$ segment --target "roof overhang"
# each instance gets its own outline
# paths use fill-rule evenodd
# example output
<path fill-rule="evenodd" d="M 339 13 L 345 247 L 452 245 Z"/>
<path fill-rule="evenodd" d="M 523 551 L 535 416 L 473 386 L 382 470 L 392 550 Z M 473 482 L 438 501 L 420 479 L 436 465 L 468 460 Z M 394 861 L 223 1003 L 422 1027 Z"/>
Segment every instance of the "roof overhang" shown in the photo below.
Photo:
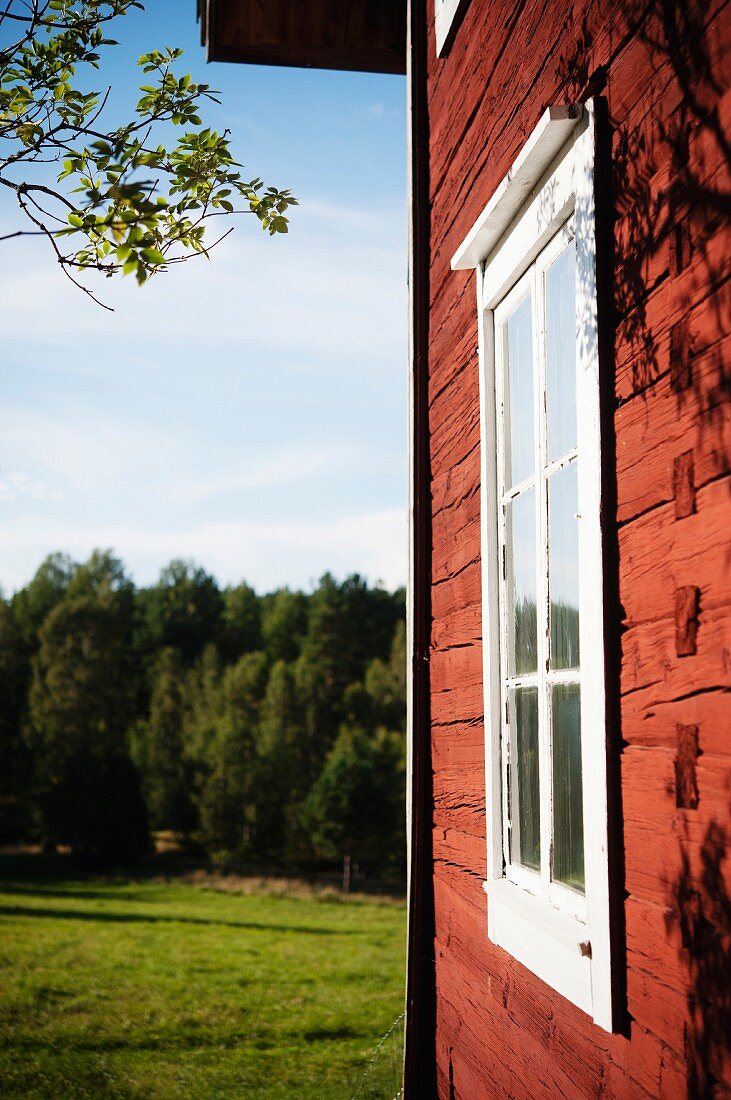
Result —
<path fill-rule="evenodd" d="M 275 65 L 404 74 L 406 70 L 406 3 L 401 0 L 197 0 L 202 43 L 206 48 L 208 60 Z"/>

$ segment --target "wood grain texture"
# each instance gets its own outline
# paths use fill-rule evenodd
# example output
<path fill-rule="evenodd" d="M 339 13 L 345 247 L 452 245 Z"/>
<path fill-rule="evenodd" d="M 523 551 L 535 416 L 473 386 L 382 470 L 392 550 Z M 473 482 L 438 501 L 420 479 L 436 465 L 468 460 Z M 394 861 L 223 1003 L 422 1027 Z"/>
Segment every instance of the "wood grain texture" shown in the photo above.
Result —
<path fill-rule="evenodd" d="M 208 0 L 203 32 L 209 60 L 396 73 L 404 73 L 406 62 L 406 6 L 379 0 L 288 0 Z"/>
<path fill-rule="evenodd" d="M 699 614 L 699 589 L 694 586 L 684 586 L 677 589 L 675 595 L 675 647 L 677 657 L 695 655 L 697 648 L 697 637 Z"/>
<path fill-rule="evenodd" d="M 725 994 L 717 977 L 728 964 L 728 914 L 731 910 L 729 790 L 731 783 L 731 591 L 729 503 L 731 499 L 731 251 L 726 214 L 731 185 L 727 138 L 731 125 L 731 7 L 726 0 L 646 3 L 594 0 L 568 6 L 531 0 L 500 6 L 472 0 L 446 58 L 437 59 L 432 36 L 429 47 L 431 229 L 429 407 L 432 477 L 432 757 L 438 1094 L 445 1100 L 554 1097 L 673 1098 L 731 1091 Z M 547 105 L 581 100 L 592 88 L 606 95 L 612 144 L 614 344 L 611 378 L 616 462 L 607 475 L 616 485 L 616 512 L 604 518 L 616 542 L 621 617 L 611 640 L 621 652 L 618 744 L 623 847 L 626 939 L 620 961 L 626 975 L 628 1020 L 623 1034 L 608 1035 L 486 938 L 484 732 L 481 613 L 479 400 L 474 275 L 450 271 L 450 260 Z M 433 3 L 423 0 L 423 18 L 432 25 Z"/>
<path fill-rule="evenodd" d="M 675 520 L 686 518 L 695 512 L 695 480 L 693 451 L 689 450 L 676 457 L 673 463 L 673 496 L 675 503 Z"/>
<path fill-rule="evenodd" d="M 696 772 L 696 765 L 699 752 L 698 735 L 698 728 L 695 724 L 685 725 L 678 723 L 676 726 L 677 748 L 675 765 L 676 785 L 676 806 L 679 808 L 696 809 L 698 805 L 698 786 Z"/>

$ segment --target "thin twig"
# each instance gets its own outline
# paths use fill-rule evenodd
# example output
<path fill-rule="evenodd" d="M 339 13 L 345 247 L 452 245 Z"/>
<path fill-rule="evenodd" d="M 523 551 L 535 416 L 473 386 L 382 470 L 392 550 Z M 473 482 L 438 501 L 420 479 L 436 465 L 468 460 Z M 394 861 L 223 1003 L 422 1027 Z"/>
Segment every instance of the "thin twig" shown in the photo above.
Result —
<path fill-rule="evenodd" d="M 57 245 L 52 232 L 29 210 L 21 192 L 17 192 L 18 202 L 25 215 L 47 236 L 56 254 L 58 262 L 63 272 L 72 283 L 102 308 L 110 312 L 114 312 L 113 307 L 108 306 L 97 298 L 90 289 L 74 278 L 68 268 L 68 259 L 62 254 Z"/>

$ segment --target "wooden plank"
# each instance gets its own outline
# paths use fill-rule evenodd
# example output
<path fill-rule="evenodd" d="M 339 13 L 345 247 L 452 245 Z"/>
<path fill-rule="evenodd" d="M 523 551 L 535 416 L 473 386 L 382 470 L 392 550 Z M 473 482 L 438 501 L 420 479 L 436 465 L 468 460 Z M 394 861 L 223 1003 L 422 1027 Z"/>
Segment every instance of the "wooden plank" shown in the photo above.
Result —
<path fill-rule="evenodd" d="M 433 471 L 435 478 L 439 478 L 442 472 L 454 473 L 456 469 L 461 463 L 465 463 L 465 468 L 460 471 L 463 478 L 469 477 L 473 485 L 479 484 L 479 413 L 476 398 L 478 389 L 466 386 L 458 387 L 454 386 L 454 402 L 442 403 L 442 409 L 446 403 L 450 411 L 439 424 L 435 425 L 432 437 L 434 445 L 433 458 Z M 471 391 L 476 399 L 469 403 L 465 398 L 465 393 Z"/>
<path fill-rule="evenodd" d="M 691 348 L 690 381 L 694 387 L 694 362 L 708 349 L 712 348 L 729 335 L 731 319 L 731 288 L 728 279 L 731 263 L 724 241 L 716 237 L 707 258 L 699 257 L 675 279 L 662 281 L 642 304 L 641 311 L 633 310 L 619 323 L 617 331 L 616 395 L 621 402 L 647 390 L 668 372 L 677 380 L 673 390 L 680 395 L 689 388 L 679 386 L 683 368 L 687 374 L 688 361 L 680 359 L 676 353 L 676 366 L 672 367 L 671 331 L 687 318 L 687 347 Z M 719 364 L 720 374 L 725 375 L 724 364 Z M 698 285 L 704 286 L 703 294 L 698 294 Z"/>
<path fill-rule="evenodd" d="M 728 554 L 731 547 L 731 534 L 728 521 L 730 477 L 707 484 L 698 494 L 698 511 L 681 522 L 675 522 L 675 504 L 668 503 L 643 514 L 622 528 L 619 534 L 620 560 L 620 593 L 628 626 L 674 616 L 684 609 L 675 609 L 675 592 L 685 588 L 700 588 L 699 598 L 703 612 L 731 605 L 731 571 L 728 567 Z M 696 607 L 692 593 L 687 593 L 687 628 L 697 627 Z M 682 655 L 692 652 L 694 636 L 688 638 Z"/>
<path fill-rule="evenodd" d="M 622 405 L 616 412 L 617 450 L 617 519 L 623 525 L 651 509 L 676 500 L 675 517 L 681 518 L 678 513 L 675 463 L 684 455 L 686 480 L 692 467 L 693 486 L 692 503 L 687 504 L 687 515 L 692 515 L 696 508 L 696 492 L 709 482 L 728 472 L 731 466 L 731 409 L 724 399 L 723 364 L 731 353 L 731 336 L 697 359 L 694 364 L 698 398 L 682 400 L 672 391 L 669 374 L 661 378 L 649 393 L 643 393 Z M 646 443 L 650 431 L 655 445 L 648 451 Z M 686 493 L 690 498 L 691 488 L 688 483 Z"/>
<path fill-rule="evenodd" d="M 731 755 L 731 740 L 728 735 L 728 712 L 731 705 L 731 690 L 718 687 L 714 690 L 697 691 L 674 698 L 668 694 L 666 684 L 662 680 L 636 692 L 626 699 L 623 709 L 622 734 L 627 744 L 647 748 L 660 747 L 671 749 L 675 746 L 677 724 L 692 724 L 698 727 L 701 733 L 703 752 L 718 755 Z"/>
<path fill-rule="evenodd" d="M 621 405 L 615 416 L 617 440 L 618 521 L 624 524 L 652 508 L 676 499 L 675 462 L 692 447 L 692 460 L 687 456 L 682 461 L 692 465 L 694 491 L 731 469 L 731 408 L 725 399 L 724 366 L 731 354 L 731 335 L 694 360 L 695 394 L 682 397 L 672 390 L 669 372 L 659 379 L 653 387 Z M 697 492 L 693 492 L 693 502 L 687 506 L 689 516 L 695 509 Z M 655 445 L 648 450 L 646 443 L 649 432 Z M 689 477 L 689 465 L 684 476 Z"/>
<path fill-rule="evenodd" d="M 466 571 L 473 577 L 480 564 L 480 513 L 474 514 L 474 506 L 463 516 L 458 517 L 458 523 L 450 522 L 451 516 L 446 518 L 441 514 L 434 517 L 433 553 L 435 585 L 459 584 L 462 573 Z M 478 623 L 478 630 L 463 635 L 458 641 L 479 640 L 481 636 L 481 630 Z M 463 605 L 479 609 L 479 599 L 474 603 L 475 591 L 465 592 L 465 597 L 470 603 Z M 437 637 L 444 623 L 436 623 L 432 635 L 434 644 L 446 644 Z"/>
<path fill-rule="evenodd" d="M 435 519 L 442 512 L 449 512 L 457 519 L 456 511 L 461 517 L 463 507 L 471 510 L 480 506 L 479 459 L 478 443 L 475 448 L 467 453 L 464 458 L 443 469 L 432 478 L 432 510 Z M 444 516 L 445 523 L 448 517 Z"/>
<path fill-rule="evenodd" d="M 451 827 L 437 821 L 435 811 L 435 824 L 433 838 L 433 847 L 435 864 L 445 863 L 462 870 L 476 880 L 476 885 L 481 888 L 486 875 L 485 860 L 484 817 L 482 823 L 482 835 Z M 467 815 L 463 821 L 465 825 L 472 827 L 475 822 L 474 815 Z M 451 820 L 451 815 L 445 815 Z"/>
<path fill-rule="evenodd" d="M 434 650 L 431 656 L 432 698 L 432 718 L 437 722 L 462 721 L 472 719 L 483 719 L 482 672 L 482 649 L 476 646 L 452 647 L 447 650 Z"/>
<path fill-rule="evenodd" d="M 685 660 L 677 658 L 675 648 L 675 617 L 644 622 L 630 629 L 623 635 L 621 685 L 624 694 L 654 685 L 662 685 L 667 699 L 691 695 L 701 691 L 725 689 L 731 686 L 731 609 L 720 608 L 701 611 L 696 655 Z"/>
<path fill-rule="evenodd" d="M 404 74 L 406 70 L 406 6 L 382 0 L 301 0 L 296 4 L 283 0 L 269 0 L 264 4 L 256 0 L 207 0 L 206 13 L 203 29 L 209 61 L 221 61 Z"/>
<path fill-rule="evenodd" d="M 626 888 L 631 896 L 676 910 L 679 885 L 685 879 L 700 884 L 707 880 L 709 863 L 709 837 L 718 828 L 717 807 L 724 804 L 730 772 L 728 757 L 701 752 L 696 764 L 697 798 L 696 807 L 691 810 L 676 807 L 676 769 L 677 747 L 669 749 L 628 748 L 622 755 L 623 803 L 625 831 Z M 721 882 L 731 886 L 731 867 L 722 866 L 715 869 Z M 699 730 L 699 744 L 703 748 L 703 731 Z"/>
<path fill-rule="evenodd" d="M 448 580 L 434 586 L 432 602 L 433 616 L 432 638 L 434 645 L 442 649 L 453 645 L 482 644 L 481 569 L 478 550 L 476 555 L 469 550 L 470 544 L 465 537 L 465 550 L 466 563 L 451 574 Z M 473 523 L 479 525 L 479 515 L 470 521 L 467 529 L 474 538 Z M 461 560 L 461 554 L 453 562 L 456 566 Z M 459 528 L 463 533 L 466 528 Z M 456 547 L 460 547 L 459 539 Z"/>

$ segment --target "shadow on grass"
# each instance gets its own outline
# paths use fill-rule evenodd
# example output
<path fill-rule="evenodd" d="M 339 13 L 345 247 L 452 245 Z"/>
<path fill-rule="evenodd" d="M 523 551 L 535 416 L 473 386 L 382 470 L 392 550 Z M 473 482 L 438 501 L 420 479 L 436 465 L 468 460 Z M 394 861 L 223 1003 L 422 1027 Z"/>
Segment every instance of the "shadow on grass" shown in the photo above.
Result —
<path fill-rule="evenodd" d="M 0 893 L 42 893 L 50 897 L 72 896 L 91 900 L 110 897 L 100 886 L 125 889 L 124 901 L 133 900 L 134 886 L 160 885 L 209 886 L 217 892 L 236 894 L 261 893 L 273 897 L 290 896 L 280 888 L 288 883 L 304 889 L 304 895 L 330 902 L 355 901 L 357 897 L 398 901 L 405 899 L 405 881 L 363 878 L 353 884 L 354 893 L 348 899 L 340 895 L 341 873 L 326 871 L 309 872 L 302 870 L 295 873 L 275 866 L 241 865 L 225 873 L 199 855 L 184 851 L 155 853 L 136 865 L 103 873 L 82 868 L 68 852 L 47 853 L 10 847 L 0 850 Z M 245 884 L 252 879 L 262 883 L 262 890 L 236 889 L 237 879 Z M 267 880 L 275 880 L 275 889 L 271 894 L 266 888 Z"/>
<path fill-rule="evenodd" d="M 182 924 L 200 926 L 213 926 L 272 933 L 291 933 L 320 936 L 349 936 L 365 934 L 364 930 L 358 929 L 351 930 L 314 928 L 305 926 L 239 921 L 231 921 L 184 916 L 165 916 L 111 912 L 19 906 L 0 906 L 0 917 L 20 917 L 43 918 L 109 923 L 134 924 L 139 923 L 150 924 Z"/>
<path fill-rule="evenodd" d="M 180 1033 L 170 1037 L 141 1035 L 137 1038 L 122 1039 L 109 1036 L 97 1039 L 77 1039 L 61 1044 L 56 1039 L 46 1043 L 34 1036 L 22 1037 L 0 1042 L 0 1050 L 19 1052 L 23 1051 L 42 1052 L 69 1057 L 76 1055 L 113 1053 L 118 1052 L 141 1053 L 146 1052 L 173 1053 L 186 1050 L 235 1049 L 248 1045 L 255 1045 L 244 1033 L 236 1032 L 223 1037 L 218 1033 L 213 1037 L 207 1033 L 193 1034 Z"/>
<path fill-rule="evenodd" d="M 71 882 L 67 888 L 51 888 L 39 883 L 31 885 L 21 885 L 15 882 L 4 882 L 0 877 L 0 894 L 14 896 L 22 896 L 74 900 L 110 900 L 110 890 L 76 889 L 75 883 Z M 144 901 L 146 905 L 151 903 L 147 895 L 142 895 L 132 887 L 127 889 L 127 883 L 113 883 L 112 886 L 124 889 L 124 896 L 118 899 L 125 903 L 139 901 Z"/>
<path fill-rule="evenodd" d="M 356 1039 L 363 1038 L 363 1033 L 355 1030 L 347 1024 L 339 1027 L 320 1027 L 309 1030 L 303 1033 L 302 1037 L 307 1043 L 339 1041 L 347 1039 Z"/>
<path fill-rule="evenodd" d="M 133 1037 L 124 1038 L 108 1036 L 97 1039 L 81 1038 L 62 1044 L 55 1040 L 46 1042 L 35 1036 L 24 1036 L 0 1041 L 0 1051 L 32 1051 L 36 1053 L 43 1051 L 57 1055 L 62 1054 L 67 1056 L 121 1052 L 139 1053 L 144 1052 L 174 1053 L 178 1051 L 249 1048 L 264 1051 L 280 1049 L 282 1036 L 278 1035 L 268 1039 L 240 1031 L 232 1032 L 223 1036 L 217 1031 L 214 1035 L 202 1030 L 191 1032 L 182 1031 L 170 1036 L 139 1034 Z M 286 1036 L 288 1043 L 296 1045 L 351 1040 L 363 1040 L 368 1034 L 346 1026 L 338 1028 L 318 1028 L 304 1032 L 287 1031 Z"/>

